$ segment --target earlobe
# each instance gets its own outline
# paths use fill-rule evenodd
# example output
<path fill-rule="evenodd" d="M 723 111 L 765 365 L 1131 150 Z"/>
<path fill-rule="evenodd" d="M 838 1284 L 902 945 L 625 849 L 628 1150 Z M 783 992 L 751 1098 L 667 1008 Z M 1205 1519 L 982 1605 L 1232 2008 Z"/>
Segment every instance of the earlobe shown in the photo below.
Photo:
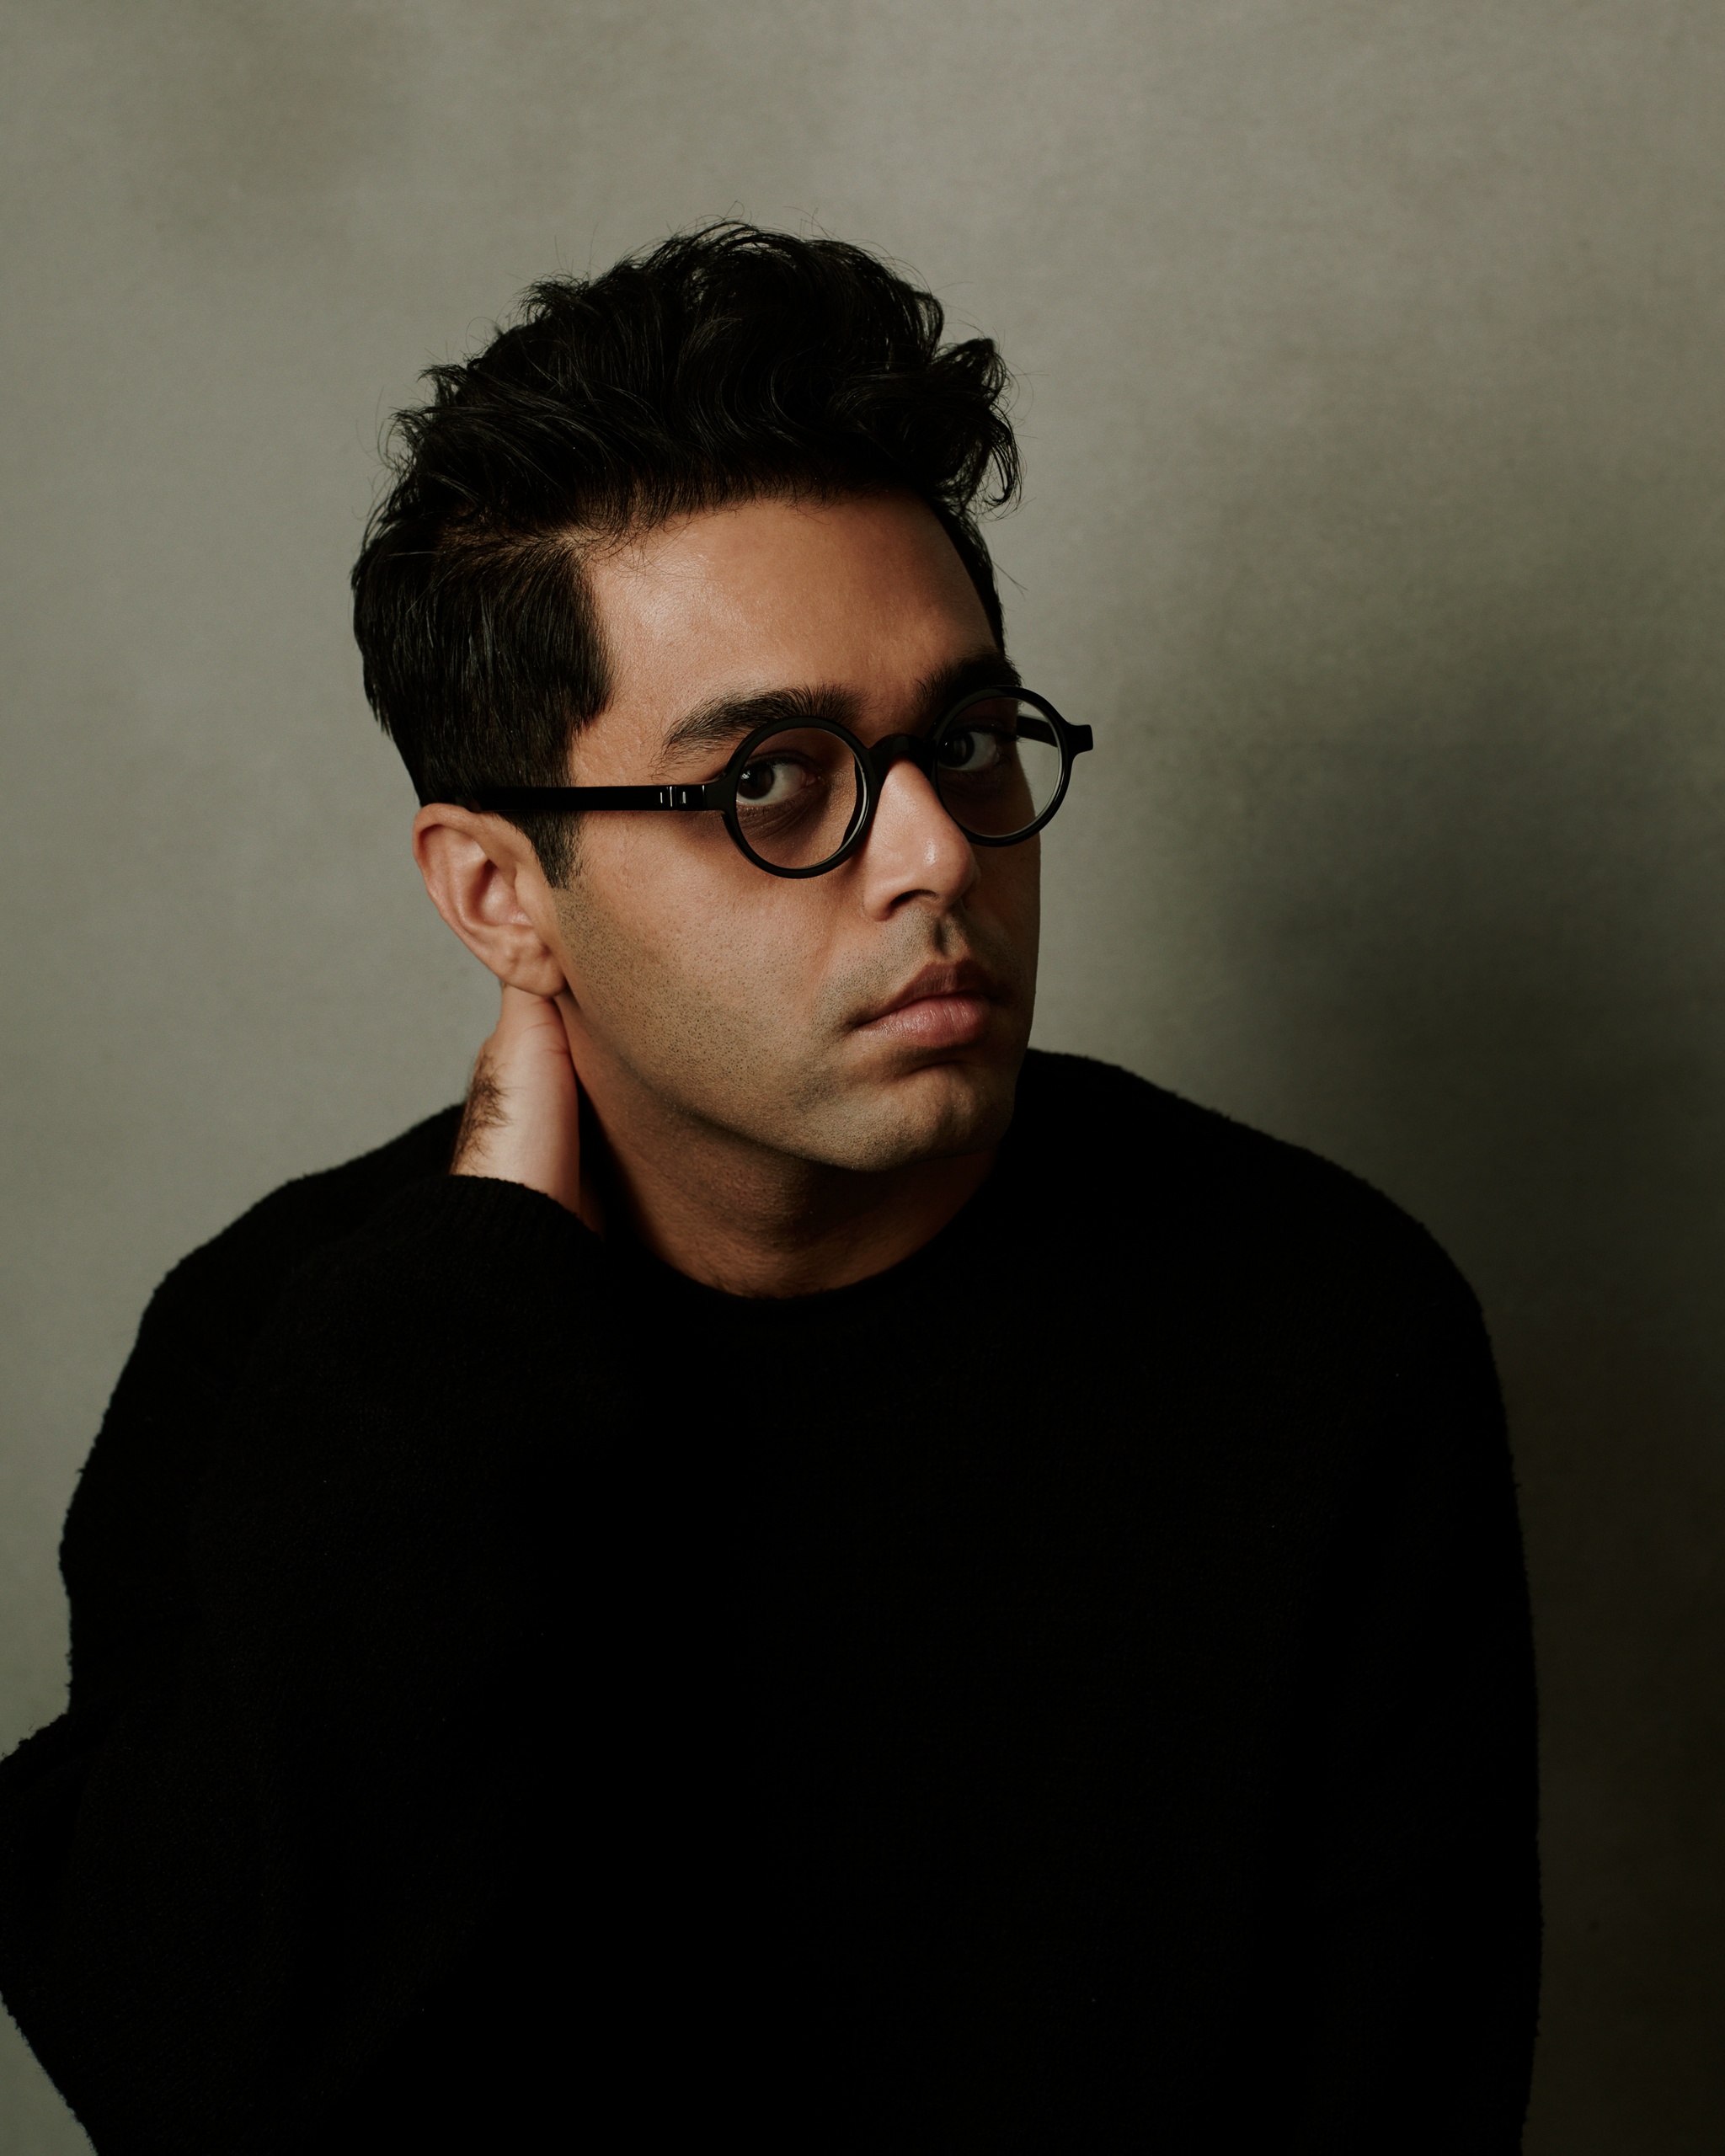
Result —
<path fill-rule="evenodd" d="M 499 981 L 538 996 L 553 998 L 566 987 L 561 961 L 534 918 L 553 918 L 547 887 L 532 847 L 523 834 L 496 815 L 481 814 L 454 804 L 430 803 L 419 811 L 413 824 L 412 846 L 429 895 L 450 928 Z"/>

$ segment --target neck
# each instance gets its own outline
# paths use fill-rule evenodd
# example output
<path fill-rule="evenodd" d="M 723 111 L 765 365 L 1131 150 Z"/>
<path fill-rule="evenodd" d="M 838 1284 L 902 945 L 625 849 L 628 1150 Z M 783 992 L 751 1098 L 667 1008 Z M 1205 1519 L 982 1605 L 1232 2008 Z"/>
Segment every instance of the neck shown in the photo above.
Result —
<path fill-rule="evenodd" d="M 953 1219 L 989 1176 L 997 1149 L 870 1173 L 793 1159 L 707 1125 L 676 1118 L 676 1129 L 643 1129 L 660 1119 L 607 1109 L 588 1092 L 591 1123 L 583 1144 L 598 1138 L 604 1151 L 598 1174 L 608 1233 L 631 1232 L 655 1256 L 690 1278 L 730 1293 L 758 1297 L 790 1297 L 841 1287 L 884 1271 L 922 1247 Z"/>

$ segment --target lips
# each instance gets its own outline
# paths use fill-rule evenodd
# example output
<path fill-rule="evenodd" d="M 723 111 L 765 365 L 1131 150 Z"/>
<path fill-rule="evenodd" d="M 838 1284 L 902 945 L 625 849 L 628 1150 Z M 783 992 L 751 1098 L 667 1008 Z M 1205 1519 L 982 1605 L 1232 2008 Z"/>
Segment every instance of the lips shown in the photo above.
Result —
<path fill-rule="evenodd" d="M 987 1027 L 995 1004 L 1004 999 L 1001 985 L 974 960 L 935 964 L 925 967 L 898 992 L 862 1022 L 862 1027 L 878 1033 L 895 1036 L 908 1044 L 928 1047 L 962 1046 L 979 1038 Z"/>

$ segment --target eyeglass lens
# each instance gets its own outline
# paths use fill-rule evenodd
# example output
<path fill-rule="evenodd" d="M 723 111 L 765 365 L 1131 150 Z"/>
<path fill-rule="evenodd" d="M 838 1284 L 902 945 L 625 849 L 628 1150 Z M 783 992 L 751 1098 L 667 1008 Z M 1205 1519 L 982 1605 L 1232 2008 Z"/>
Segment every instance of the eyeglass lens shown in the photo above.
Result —
<path fill-rule="evenodd" d="M 867 800 L 865 776 L 851 749 L 838 735 L 815 728 L 791 728 L 761 741 L 738 776 L 734 801 L 738 830 L 756 857 L 779 868 L 807 870 L 834 858 L 852 835 Z M 1055 798 L 1062 776 L 1063 755 L 1052 724 L 1033 707 L 1012 696 L 972 705 L 940 738 L 933 776 L 942 805 L 967 834 L 985 839 L 1007 838 L 1034 824 Z"/>
<path fill-rule="evenodd" d="M 936 784 L 942 803 L 955 822 L 969 835 L 985 839 L 1007 838 L 1033 825 L 1055 798 L 1062 775 L 1063 755 L 1053 725 L 1034 706 L 1012 696 L 966 707 L 958 721 L 941 736 L 936 765 Z"/>
<path fill-rule="evenodd" d="M 741 836 L 754 855 L 779 868 L 808 869 L 830 859 L 842 849 L 862 811 L 866 797 L 863 776 L 850 747 L 838 736 L 819 728 L 789 728 L 760 743 L 737 777 L 734 812 Z"/>

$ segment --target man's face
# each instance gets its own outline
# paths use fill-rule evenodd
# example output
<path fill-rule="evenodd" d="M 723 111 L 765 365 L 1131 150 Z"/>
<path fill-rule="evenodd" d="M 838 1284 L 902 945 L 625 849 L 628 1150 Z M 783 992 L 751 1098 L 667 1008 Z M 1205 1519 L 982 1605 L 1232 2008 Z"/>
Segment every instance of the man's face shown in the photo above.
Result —
<path fill-rule="evenodd" d="M 717 814 L 596 813 L 584 819 L 573 879 L 556 894 L 558 951 L 572 993 L 577 1066 L 605 1122 L 700 1124 L 807 1161 L 873 1171 L 988 1148 L 1003 1134 L 1031 1022 L 1039 931 L 1039 843 L 973 849 L 913 764 L 902 759 L 890 771 L 866 846 L 831 873 L 802 881 L 770 876 L 742 856 Z M 930 728 L 959 693 L 1007 677 L 980 600 L 940 524 L 920 502 L 895 497 L 798 504 L 762 499 L 693 516 L 590 559 L 587 572 L 615 682 L 611 702 L 574 743 L 570 782 L 591 786 L 714 778 L 758 718 L 745 700 L 793 691 L 865 740 Z"/>

